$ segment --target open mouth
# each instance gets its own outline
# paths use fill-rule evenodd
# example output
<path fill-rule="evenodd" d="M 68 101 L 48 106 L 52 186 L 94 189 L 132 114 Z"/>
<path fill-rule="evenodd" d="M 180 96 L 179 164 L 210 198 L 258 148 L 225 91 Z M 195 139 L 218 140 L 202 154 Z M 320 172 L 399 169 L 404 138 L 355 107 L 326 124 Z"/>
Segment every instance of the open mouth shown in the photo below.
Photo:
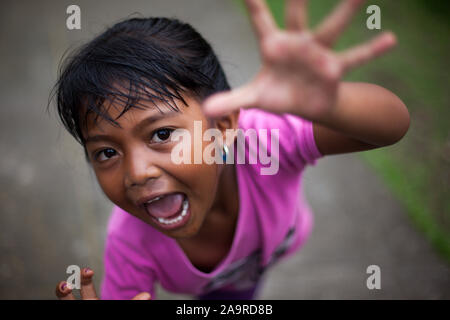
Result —
<path fill-rule="evenodd" d="M 164 195 L 148 201 L 144 206 L 148 215 L 160 226 L 164 229 L 174 229 L 183 226 L 188 221 L 190 214 L 190 208 L 189 201 L 186 195 L 182 193 L 172 193 L 170 194 Z"/>

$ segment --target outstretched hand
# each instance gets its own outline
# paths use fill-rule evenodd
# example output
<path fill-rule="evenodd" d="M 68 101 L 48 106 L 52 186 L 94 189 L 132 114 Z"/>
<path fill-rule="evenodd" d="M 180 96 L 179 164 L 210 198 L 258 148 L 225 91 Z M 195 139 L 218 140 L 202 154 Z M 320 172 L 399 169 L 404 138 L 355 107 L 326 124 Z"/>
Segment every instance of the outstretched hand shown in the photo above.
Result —
<path fill-rule="evenodd" d="M 261 69 L 254 79 L 243 86 L 233 90 L 212 95 L 204 102 L 204 111 L 207 116 L 216 117 L 229 113 L 240 108 L 259 108 L 275 113 L 292 113 L 310 120 L 315 120 L 331 111 L 336 103 L 338 87 L 341 78 L 346 72 L 375 58 L 385 53 L 396 44 L 396 39 L 393 33 L 385 32 L 379 35 L 372 40 L 349 49 L 340 53 L 335 52 L 331 48 L 365 0 L 342 0 L 331 14 L 313 31 L 307 28 L 306 0 L 288 0 L 286 7 L 286 30 L 279 30 L 264 0 L 245 0 L 252 23 L 258 38 L 262 63 Z"/>

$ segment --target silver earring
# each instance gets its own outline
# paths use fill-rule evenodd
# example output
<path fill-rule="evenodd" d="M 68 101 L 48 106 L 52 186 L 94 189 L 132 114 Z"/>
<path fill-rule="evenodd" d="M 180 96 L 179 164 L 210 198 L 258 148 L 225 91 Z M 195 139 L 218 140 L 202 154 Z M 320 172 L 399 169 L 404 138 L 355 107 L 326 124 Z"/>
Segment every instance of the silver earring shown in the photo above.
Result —
<path fill-rule="evenodd" d="M 228 146 L 225 143 L 223 146 L 223 163 L 225 163 L 229 152 Z"/>

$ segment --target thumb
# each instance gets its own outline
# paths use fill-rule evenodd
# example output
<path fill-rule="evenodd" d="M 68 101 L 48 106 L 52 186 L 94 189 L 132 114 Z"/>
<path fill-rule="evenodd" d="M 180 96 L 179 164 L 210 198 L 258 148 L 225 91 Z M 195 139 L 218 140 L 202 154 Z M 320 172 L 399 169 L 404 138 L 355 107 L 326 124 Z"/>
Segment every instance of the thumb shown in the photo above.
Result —
<path fill-rule="evenodd" d="M 146 292 L 142 292 L 135 296 L 132 300 L 150 300 L 151 298 L 151 297 L 150 293 Z"/>
<path fill-rule="evenodd" d="M 216 118 L 232 112 L 235 110 L 242 108 L 250 108 L 255 106 L 257 97 L 256 90 L 249 84 L 226 92 L 217 93 L 209 97 L 204 101 L 203 106 L 203 110 L 206 115 L 213 118 Z"/>

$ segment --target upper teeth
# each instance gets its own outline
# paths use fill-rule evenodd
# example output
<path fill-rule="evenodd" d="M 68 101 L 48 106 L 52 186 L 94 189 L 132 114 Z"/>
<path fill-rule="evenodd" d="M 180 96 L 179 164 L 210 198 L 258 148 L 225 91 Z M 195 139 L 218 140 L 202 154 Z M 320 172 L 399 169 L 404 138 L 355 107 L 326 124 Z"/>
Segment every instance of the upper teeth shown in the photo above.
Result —
<path fill-rule="evenodd" d="M 158 218 L 158 221 L 161 223 L 166 224 L 170 224 L 175 223 L 182 220 L 183 217 L 186 216 L 188 210 L 189 204 L 189 203 L 186 197 L 183 202 L 183 208 L 180 215 L 179 214 L 176 218 L 170 219 Z"/>
<path fill-rule="evenodd" d="M 147 200 L 147 204 L 149 204 L 162 198 L 164 196 L 160 196 L 156 197 L 148 201 Z"/>

